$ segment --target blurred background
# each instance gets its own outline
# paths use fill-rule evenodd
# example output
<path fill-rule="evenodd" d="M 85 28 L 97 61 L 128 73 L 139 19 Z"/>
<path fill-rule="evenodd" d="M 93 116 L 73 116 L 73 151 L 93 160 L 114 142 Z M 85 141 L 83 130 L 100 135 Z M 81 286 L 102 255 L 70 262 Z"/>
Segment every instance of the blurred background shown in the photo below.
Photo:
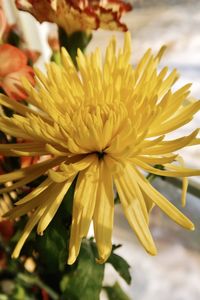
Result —
<path fill-rule="evenodd" d="M 200 300 L 200 286 L 199 282 L 200 276 L 200 178 L 192 178 L 190 182 L 190 186 L 187 201 L 187 206 L 182 210 L 195 224 L 197 229 L 193 232 L 188 232 L 180 228 L 161 213 L 159 209 L 155 208 L 151 220 L 151 229 L 158 248 L 159 255 L 152 257 L 145 253 L 136 240 L 121 212 L 120 207 L 116 206 L 114 238 L 113 243 L 124 245 L 117 251 L 131 264 L 132 282 L 128 287 L 122 280 L 118 279 L 132 300 L 189 300 Z M 124 17 L 124 21 L 127 25 L 132 35 L 132 64 L 136 64 L 138 60 L 147 49 L 151 48 L 156 52 L 164 44 L 169 47 L 161 63 L 161 67 L 168 65 L 170 70 L 174 68 L 178 69 L 181 75 L 177 87 L 189 82 L 194 83 L 191 89 L 193 97 L 200 98 L 200 0 L 159 0 L 137 0 L 132 2 L 135 9 Z M 17 22 L 21 27 L 29 47 L 40 51 L 42 55 L 38 63 L 39 67 L 43 68 L 44 62 L 48 61 L 50 53 L 47 41 L 48 35 L 56 30 L 55 26 L 47 24 L 40 25 L 32 17 L 25 13 L 16 11 L 13 1 L 3 0 L 10 22 Z M 153 182 L 156 187 L 181 209 L 180 201 L 181 195 L 180 184 L 179 180 L 163 180 L 158 178 Z M 88 48 L 88 52 L 96 47 L 100 47 L 104 51 L 106 45 L 113 34 L 117 36 L 118 44 L 122 46 L 123 34 L 103 31 L 99 30 L 93 34 L 93 38 Z M 200 168 L 200 150 L 198 145 L 192 149 L 185 149 L 182 153 L 188 166 Z M 187 134 L 200 125 L 200 115 L 199 113 L 191 123 L 177 132 L 173 132 L 173 136 Z M 105 282 L 111 284 L 115 282 L 117 275 L 109 266 L 106 271 Z M 106 298 L 102 292 L 102 300 Z"/>

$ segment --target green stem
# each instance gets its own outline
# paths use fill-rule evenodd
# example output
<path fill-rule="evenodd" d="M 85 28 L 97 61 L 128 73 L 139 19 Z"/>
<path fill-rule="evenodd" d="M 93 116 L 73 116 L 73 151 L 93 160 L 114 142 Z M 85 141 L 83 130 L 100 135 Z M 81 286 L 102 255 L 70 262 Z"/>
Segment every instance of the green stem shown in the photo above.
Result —
<path fill-rule="evenodd" d="M 65 48 L 68 52 L 71 57 L 73 62 L 76 67 L 77 65 L 76 60 L 77 50 L 79 49 L 83 52 L 84 52 L 92 37 L 92 34 L 90 33 L 80 31 L 72 33 L 71 35 L 67 34 L 60 26 L 59 28 L 59 40 L 60 46 Z"/>
<path fill-rule="evenodd" d="M 58 66 L 59 65 L 61 64 L 61 56 L 59 51 L 55 51 L 57 52 L 53 52 L 51 57 L 51 61 L 55 62 Z"/>
<path fill-rule="evenodd" d="M 17 276 L 18 279 L 29 285 L 35 285 L 42 289 L 44 289 L 53 300 L 59 300 L 59 295 L 52 289 L 43 282 L 42 283 L 41 279 L 36 276 L 25 274 L 19 273 Z"/>
<path fill-rule="evenodd" d="M 146 177 L 149 182 L 153 182 L 153 181 L 156 177 L 165 178 L 164 176 L 157 175 L 150 173 L 146 176 Z M 164 170 L 165 169 L 163 165 L 154 165 L 154 169 L 155 168 L 159 170 Z"/>

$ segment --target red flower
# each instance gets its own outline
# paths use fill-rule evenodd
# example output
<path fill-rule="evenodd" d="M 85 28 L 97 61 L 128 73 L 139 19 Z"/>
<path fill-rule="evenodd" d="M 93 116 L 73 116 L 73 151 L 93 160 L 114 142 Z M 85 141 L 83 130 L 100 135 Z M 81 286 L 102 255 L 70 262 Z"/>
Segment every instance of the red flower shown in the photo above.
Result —
<path fill-rule="evenodd" d="M 41 291 L 42 296 L 42 300 L 49 300 L 50 299 L 47 293 L 43 288 Z"/>
<path fill-rule="evenodd" d="M 42 0 L 15 0 L 17 7 L 22 10 L 30 12 L 40 22 L 47 21 L 52 22 L 57 24 L 61 27 L 69 34 L 78 31 L 95 30 L 99 28 L 113 30 L 126 31 L 127 29 L 125 24 L 121 23 L 120 19 L 122 15 L 126 12 L 131 10 L 132 8 L 130 4 L 123 2 L 123 0 Z"/>
<path fill-rule="evenodd" d="M 6 253 L 2 250 L 0 250 L 0 271 L 6 269 L 7 265 L 7 260 Z"/>
<path fill-rule="evenodd" d="M 27 65 L 27 58 L 25 54 L 19 49 L 15 47 L 8 44 L 0 45 L 0 87 L 4 90 L 7 95 L 16 100 L 21 100 L 26 98 L 27 96 L 25 92 L 22 87 L 21 78 L 25 77 L 29 80 L 31 84 L 34 84 L 34 73 L 31 67 Z"/>
<path fill-rule="evenodd" d="M 0 222 L 0 235 L 2 236 L 3 240 L 8 241 L 9 241 L 11 237 L 12 237 L 14 233 L 14 229 L 13 222 L 9 220 L 3 220 L 1 221 Z"/>

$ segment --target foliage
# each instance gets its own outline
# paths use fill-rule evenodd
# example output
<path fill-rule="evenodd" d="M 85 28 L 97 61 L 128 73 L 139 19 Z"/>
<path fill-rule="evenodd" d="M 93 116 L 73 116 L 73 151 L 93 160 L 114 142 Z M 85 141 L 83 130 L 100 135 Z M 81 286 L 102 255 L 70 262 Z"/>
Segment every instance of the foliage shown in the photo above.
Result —
<path fill-rule="evenodd" d="M 98 300 L 101 290 L 105 289 L 110 299 L 115 299 L 110 295 L 116 295 L 118 300 L 129 300 L 118 284 L 110 287 L 103 287 L 103 283 L 105 264 L 99 264 L 96 262 L 97 252 L 96 245 L 93 239 L 84 239 L 77 262 L 71 266 L 66 265 L 68 253 L 68 241 L 71 218 L 71 210 L 76 179 L 67 193 L 63 202 L 54 219 L 47 229 L 42 237 L 38 236 L 34 233 L 31 234 L 22 252 L 21 258 L 17 260 L 12 260 L 11 255 L 12 249 L 19 237 L 26 221 L 27 217 L 23 217 L 15 225 L 15 234 L 7 244 L 2 241 L 2 248 L 5 254 L 5 268 L 0 261 L 0 300 L 51 300 L 62 300 L 66 299 L 71 300 L 88 300 L 86 299 Z M 113 252 L 121 246 L 113 246 L 113 250 L 107 263 L 111 264 L 113 267 L 126 282 L 130 285 L 131 279 L 128 263 L 121 257 Z M 29 258 L 35 267 L 33 271 L 27 270 L 27 265 L 26 263 Z"/>
<path fill-rule="evenodd" d="M 128 284 L 132 283 L 131 282 L 131 280 L 130 267 L 128 263 L 127 263 L 125 259 L 124 259 L 120 256 L 112 252 L 112 253 L 109 258 L 107 262 L 110 263 L 119 274 L 126 282 Z"/>
<path fill-rule="evenodd" d="M 130 300 L 130 299 L 127 295 L 122 289 L 118 282 L 117 282 L 112 286 L 107 286 L 104 288 L 108 296 L 109 300 Z"/>

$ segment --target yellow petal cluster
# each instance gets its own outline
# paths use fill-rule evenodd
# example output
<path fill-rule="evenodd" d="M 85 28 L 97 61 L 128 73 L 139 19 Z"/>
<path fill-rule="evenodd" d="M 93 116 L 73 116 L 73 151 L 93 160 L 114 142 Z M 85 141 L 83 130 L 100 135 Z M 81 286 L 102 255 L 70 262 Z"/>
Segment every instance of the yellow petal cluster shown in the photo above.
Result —
<path fill-rule="evenodd" d="M 38 234 L 42 234 L 53 218 L 73 181 L 77 178 L 75 188 L 68 263 L 72 264 L 78 256 L 82 238 L 87 236 L 89 225 L 93 222 L 99 257 L 99 262 L 103 262 L 109 257 L 111 250 L 114 213 L 114 200 L 113 189 L 117 190 L 125 216 L 144 248 L 152 255 L 156 255 L 156 248 L 148 226 L 150 209 L 155 204 L 177 223 L 188 229 L 194 229 L 192 222 L 150 184 L 144 175 L 144 171 L 163 176 L 184 177 L 183 202 L 185 197 L 188 176 L 200 175 L 200 170 L 186 169 L 175 152 L 186 146 L 199 143 L 197 137 L 198 129 L 189 135 L 169 140 L 167 134 L 190 122 L 194 115 L 200 108 L 200 101 L 187 101 L 189 93 L 190 83 L 175 91 L 172 88 L 178 77 L 176 70 L 169 72 L 167 67 L 157 70 L 163 47 L 156 56 L 149 49 L 134 69 L 130 63 L 131 47 L 130 34 L 126 34 L 123 49 L 117 51 L 115 38 L 110 41 L 104 61 L 98 48 L 90 56 L 78 51 L 77 58 L 78 72 L 67 52 L 62 49 L 62 65 L 48 64 L 46 75 L 36 69 L 37 86 L 33 87 L 26 80 L 23 85 L 28 95 L 28 102 L 32 106 L 26 106 L 1 95 L 0 103 L 16 111 L 12 118 L 0 116 L 0 127 L 6 134 L 26 139 L 30 143 L 0 145 L 0 154 L 14 156 L 52 155 L 48 160 L 0 176 L 1 184 L 12 180 L 13 186 L 1 189 L 1 192 L 8 192 L 32 181 L 43 174 L 47 175 L 46 179 L 30 193 L 16 203 L 16 207 L 7 214 L 12 219 L 19 217 L 31 211 L 33 212 L 14 251 L 13 256 L 17 257 L 29 234 L 36 225 Z M 163 164 L 164 170 L 155 169 L 155 164 Z"/>

